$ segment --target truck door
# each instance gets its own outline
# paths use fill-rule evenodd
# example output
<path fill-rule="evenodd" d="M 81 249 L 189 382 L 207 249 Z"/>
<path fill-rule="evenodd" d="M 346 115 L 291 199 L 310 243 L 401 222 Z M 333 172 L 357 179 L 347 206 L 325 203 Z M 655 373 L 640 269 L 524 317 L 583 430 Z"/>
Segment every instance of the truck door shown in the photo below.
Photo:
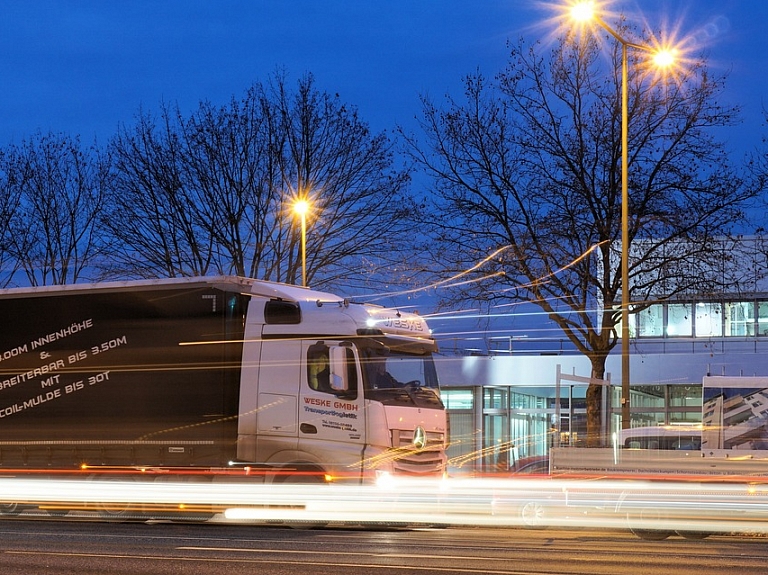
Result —
<path fill-rule="evenodd" d="M 301 342 L 297 340 L 263 340 L 259 369 L 259 379 L 256 421 L 257 422 L 256 461 L 269 462 L 294 459 L 298 433 L 297 420 L 297 404 L 301 364 L 300 360 Z"/>
<path fill-rule="evenodd" d="M 299 428 L 299 451 L 312 454 L 313 458 L 337 476 L 359 480 L 365 443 L 365 418 L 362 388 L 357 351 L 351 343 L 342 341 L 310 340 L 303 342 L 303 354 L 305 367 L 302 371 L 298 414 Z"/>

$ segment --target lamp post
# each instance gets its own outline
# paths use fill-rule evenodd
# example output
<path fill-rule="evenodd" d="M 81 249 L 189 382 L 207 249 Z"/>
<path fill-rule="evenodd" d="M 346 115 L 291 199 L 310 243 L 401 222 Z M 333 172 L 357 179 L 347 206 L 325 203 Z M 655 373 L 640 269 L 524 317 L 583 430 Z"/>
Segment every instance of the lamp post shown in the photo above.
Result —
<path fill-rule="evenodd" d="M 306 216 L 310 206 L 309 202 L 305 199 L 299 199 L 294 202 L 293 206 L 293 210 L 295 214 L 299 215 L 301 224 L 301 251 L 302 273 L 302 286 L 306 288 Z"/>
<path fill-rule="evenodd" d="M 623 37 L 596 14 L 593 0 L 587 0 L 571 5 L 571 16 L 574 20 L 582 22 L 593 21 L 609 33 L 621 46 L 621 201 L 622 205 L 621 216 L 621 288 L 622 292 L 621 311 L 621 399 L 622 429 L 630 428 L 630 367 L 629 344 L 629 268 L 628 264 L 630 239 L 629 234 L 628 155 L 628 52 L 630 48 L 652 53 L 654 62 L 660 67 L 670 66 L 674 60 L 673 52 L 627 41 Z"/>

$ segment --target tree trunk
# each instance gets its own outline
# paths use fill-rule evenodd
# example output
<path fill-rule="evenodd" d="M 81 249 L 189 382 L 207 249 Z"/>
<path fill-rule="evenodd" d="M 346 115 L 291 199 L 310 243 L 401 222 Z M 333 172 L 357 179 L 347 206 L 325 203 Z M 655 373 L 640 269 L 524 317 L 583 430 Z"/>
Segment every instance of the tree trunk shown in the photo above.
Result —
<path fill-rule="evenodd" d="M 606 445 L 606 439 L 609 430 L 602 428 L 602 421 L 603 393 L 608 393 L 604 386 L 605 367 L 606 355 L 590 356 L 592 367 L 592 372 L 591 377 L 593 381 L 588 385 L 586 393 L 587 431 L 586 447 L 602 447 Z"/>

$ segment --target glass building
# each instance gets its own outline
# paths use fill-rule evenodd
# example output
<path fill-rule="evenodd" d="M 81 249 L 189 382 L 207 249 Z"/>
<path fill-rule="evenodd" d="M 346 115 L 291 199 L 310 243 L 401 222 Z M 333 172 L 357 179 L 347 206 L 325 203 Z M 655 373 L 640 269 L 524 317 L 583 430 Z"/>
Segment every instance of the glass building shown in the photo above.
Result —
<path fill-rule="evenodd" d="M 452 442 L 448 452 L 452 473 L 507 470 L 516 462 L 547 454 L 550 446 L 581 442 L 586 437 L 586 392 L 591 369 L 588 359 L 576 351 L 563 337 L 481 336 L 464 346 L 456 339 L 442 338 L 441 353 L 437 365 L 442 384 L 442 394 L 449 416 Z M 768 293 L 731 299 L 699 299 L 659 302 L 630 317 L 631 389 L 630 393 L 631 427 L 702 422 L 702 378 L 707 375 L 756 376 L 768 376 Z M 607 436 L 621 428 L 621 358 L 619 344 L 607 360 L 604 385 L 611 391 L 604 395 L 604 429 L 608 430 Z"/>

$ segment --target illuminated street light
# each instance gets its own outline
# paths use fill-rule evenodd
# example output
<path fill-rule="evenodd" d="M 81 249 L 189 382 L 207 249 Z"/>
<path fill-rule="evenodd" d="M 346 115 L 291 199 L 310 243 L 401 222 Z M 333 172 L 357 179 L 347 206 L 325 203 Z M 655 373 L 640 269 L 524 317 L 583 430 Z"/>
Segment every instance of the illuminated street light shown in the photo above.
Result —
<path fill-rule="evenodd" d="M 583 1 L 572 5 L 570 11 L 572 19 L 578 22 L 586 22 L 593 19 L 595 16 L 595 9 L 594 2 L 588 1 Z"/>
<path fill-rule="evenodd" d="M 593 22 L 599 25 L 621 44 L 622 49 L 621 92 L 621 149 L 622 153 L 621 164 L 622 205 L 621 222 L 621 282 L 622 292 L 621 315 L 621 354 L 622 360 L 621 371 L 622 391 L 621 395 L 622 415 L 622 428 L 626 429 L 630 427 L 630 369 L 629 346 L 629 278 L 628 265 L 630 240 L 628 227 L 629 217 L 628 173 L 628 62 L 627 53 L 629 48 L 640 50 L 653 54 L 652 61 L 658 67 L 670 67 L 674 61 L 674 50 L 660 49 L 627 41 L 596 14 L 595 0 L 585 0 L 571 5 L 570 14 L 573 20 L 584 23 Z"/>
<path fill-rule="evenodd" d="M 301 226 L 301 250 L 302 272 L 302 286 L 306 287 L 306 217 L 311 205 L 305 198 L 294 201 L 293 208 L 294 213 L 300 216 Z"/>
<path fill-rule="evenodd" d="M 668 68 L 672 66 L 675 62 L 676 58 L 675 50 L 669 49 L 662 49 L 656 51 L 653 57 L 653 62 L 657 68 Z"/>

